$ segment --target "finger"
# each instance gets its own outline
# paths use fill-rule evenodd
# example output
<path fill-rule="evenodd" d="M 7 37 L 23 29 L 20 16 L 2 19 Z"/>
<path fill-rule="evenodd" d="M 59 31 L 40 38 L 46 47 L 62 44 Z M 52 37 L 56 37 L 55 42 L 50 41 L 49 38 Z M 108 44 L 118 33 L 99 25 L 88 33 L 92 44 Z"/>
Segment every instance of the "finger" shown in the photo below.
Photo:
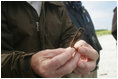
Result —
<path fill-rule="evenodd" d="M 92 57 L 95 57 L 93 59 L 97 59 L 98 58 L 98 54 L 97 51 L 95 49 L 94 50 L 93 47 L 88 44 L 85 41 L 82 40 L 78 41 L 75 45 L 75 46 L 78 49 L 78 52 L 80 52 L 81 54 L 84 54 L 84 52 L 82 52 L 84 50 L 84 51 L 87 51 L 85 53 L 88 53 L 88 51 L 90 51 L 89 53 L 91 53 L 92 52 L 93 55 Z M 89 48 L 84 50 L 84 48 L 83 47 Z M 83 48 L 83 50 L 81 51 L 81 48 Z M 91 58 L 91 55 L 90 55 L 90 58 Z M 80 49 L 80 51 L 79 50 Z M 89 50 L 88 50 L 89 49 Z M 81 52 L 82 52 L 82 53 Z M 95 56 L 94 56 L 95 55 Z"/>
<path fill-rule="evenodd" d="M 85 69 L 78 67 L 76 69 L 76 73 L 78 73 L 84 75 L 88 74 L 90 71 L 89 71 L 84 68 Z"/>
<path fill-rule="evenodd" d="M 66 49 L 65 52 L 54 57 L 49 61 L 49 63 L 50 61 L 49 66 L 54 68 L 54 69 L 58 68 L 64 64 L 66 63 L 64 62 L 66 62 L 70 59 L 72 58 L 72 54 L 76 51 L 75 50 L 74 48 L 70 48 L 70 47 Z"/>
<path fill-rule="evenodd" d="M 76 68 L 74 71 L 75 74 L 80 75 L 87 75 L 91 72 L 84 72 L 79 70 L 79 68 Z"/>
<path fill-rule="evenodd" d="M 75 74 L 77 75 L 81 75 L 81 74 L 77 69 L 77 67 L 74 71 Z"/>
<path fill-rule="evenodd" d="M 87 71 L 91 71 L 95 69 L 96 65 L 96 62 L 95 61 L 92 61 L 84 63 L 86 64 L 86 69 Z"/>
<path fill-rule="evenodd" d="M 78 73 L 82 75 L 87 75 L 91 72 L 90 71 L 86 71 L 79 68 L 77 68 L 76 71 L 76 73 Z"/>
<path fill-rule="evenodd" d="M 86 73 L 90 71 L 88 70 L 86 64 L 87 62 L 79 60 L 77 68 L 78 71 L 82 73 Z"/>
<path fill-rule="evenodd" d="M 79 60 L 78 65 L 79 68 L 81 69 L 85 69 L 85 66 L 84 61 Z"/>
<path fill-rule="evenodd" d="M 57 49 L 48 49 L 43 51 L 41 55 L 43 55 L 43 57 L 47 58 L 51 58 L 56 56 L 60 54 L 65 52 L 65 49 L 63 48 L 59 48 Z"/>
<path fill-rule="evenodd" d="M 96 66 L 96 62 L 92 61 L 91 62 L 79 61 L 78 66 L 79 71 L 83 72 L 84 73 L 92 71 L 95 67 Z"/>
<path fill-rule="evenodd" d="M 80 48 L 79 46 L 78 52 L 83 55 L 84 55 L 89 58 L 96 61 L 97 60 L 99 55 L 98 54 L 96 50 L 95 49 L 83 46 L 81 46 Z"/>
<path fill-rule="evenodd" d="M 74 46 L 77 48 L 78 48 L 82 46 L 90 47 L 92 47 L 83 40 L 78 40 L 80 41 L 76 42 Z"/>
<path fill-rule="evenodd" d="M 80 54 L 76 53 L 75 56 L 75 57 L 68 61 L 68 62 L 58 69 L 57 68 L 56 74 L 57 72 L 60 76 L 61 73 L 61 75 L 65 75 L 71 73 L 77 66 L 78 61 L 80 57 Z"/>

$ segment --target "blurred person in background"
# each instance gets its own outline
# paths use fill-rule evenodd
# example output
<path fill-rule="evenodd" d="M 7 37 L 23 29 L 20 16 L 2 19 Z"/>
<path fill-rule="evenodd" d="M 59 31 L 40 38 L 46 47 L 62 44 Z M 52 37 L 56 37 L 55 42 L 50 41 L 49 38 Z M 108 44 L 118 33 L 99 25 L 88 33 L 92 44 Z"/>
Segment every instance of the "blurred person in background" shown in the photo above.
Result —
<path fill-rule="evenodd" d="M 112 33 L 113 37 L 117 40 L 117 7 L 115 7 L 114 12 L 112 23 Z"/>
<path fill-rule="evenodd" d="M 68 14 L 69 14 L 73 24 L 78 28 L 82 27 L 85 28 L 85 32 L 83 36 L 83 40 L 84 40 L 89 44 L 100 54 L 100 51 L 102 48 L 100 44 L 96 35 L 93 23 L 90 16 L 88 12 L 84 7 L 85 6 L 83 6 L 81 1 L 65 1 L 62 3 L 64 3 L 66 10 L 67 8 Z M 97 76 L 97 71 L 99 59 L 98 59 L 96 63 L 97 66 L 96 67 L 89 75 L 74 75 L 76 74 L 67 75 L 70 77 L 81 77 L 79 78 L 83 77 L 92 78 L 96 78 Z"/>

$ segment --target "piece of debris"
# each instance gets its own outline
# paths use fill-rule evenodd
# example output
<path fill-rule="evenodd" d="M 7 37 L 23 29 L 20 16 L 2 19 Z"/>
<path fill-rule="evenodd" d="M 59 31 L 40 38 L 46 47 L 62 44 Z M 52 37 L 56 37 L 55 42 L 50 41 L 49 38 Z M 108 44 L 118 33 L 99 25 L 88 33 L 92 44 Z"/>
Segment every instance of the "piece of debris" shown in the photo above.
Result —
<path fill-rule="evenodd" d="M 104 74 L 100 74 L 100 76 L 109 75 L 106 73 L 102 73 Z"/>

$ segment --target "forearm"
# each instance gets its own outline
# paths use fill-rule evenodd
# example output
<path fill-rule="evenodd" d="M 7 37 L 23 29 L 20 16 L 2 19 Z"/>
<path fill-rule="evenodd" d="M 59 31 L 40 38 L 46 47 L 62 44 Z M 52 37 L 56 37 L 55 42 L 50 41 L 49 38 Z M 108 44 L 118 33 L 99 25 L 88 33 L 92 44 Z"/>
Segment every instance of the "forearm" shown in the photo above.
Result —
<path fill-rule="evenodd" d="M 30 60 L 32 56 L 34 53 L 27 53 L 20 51 L 2 51 L 2 55 L 1 58 L 2 56 L 1 64 L 2 68 L 1 66 L 1 77 L 36 77 L 30 66 Z"/>

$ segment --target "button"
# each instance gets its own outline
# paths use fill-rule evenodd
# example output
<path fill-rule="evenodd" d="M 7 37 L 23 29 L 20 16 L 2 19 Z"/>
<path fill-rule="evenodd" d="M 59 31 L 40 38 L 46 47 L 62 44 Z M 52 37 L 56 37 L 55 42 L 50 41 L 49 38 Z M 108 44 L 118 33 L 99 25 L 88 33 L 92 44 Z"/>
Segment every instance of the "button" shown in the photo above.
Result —
<path fill-rule="evenodd" d="M 83 13 L 85 13 L 85 10 L 83 10 Z"/>

